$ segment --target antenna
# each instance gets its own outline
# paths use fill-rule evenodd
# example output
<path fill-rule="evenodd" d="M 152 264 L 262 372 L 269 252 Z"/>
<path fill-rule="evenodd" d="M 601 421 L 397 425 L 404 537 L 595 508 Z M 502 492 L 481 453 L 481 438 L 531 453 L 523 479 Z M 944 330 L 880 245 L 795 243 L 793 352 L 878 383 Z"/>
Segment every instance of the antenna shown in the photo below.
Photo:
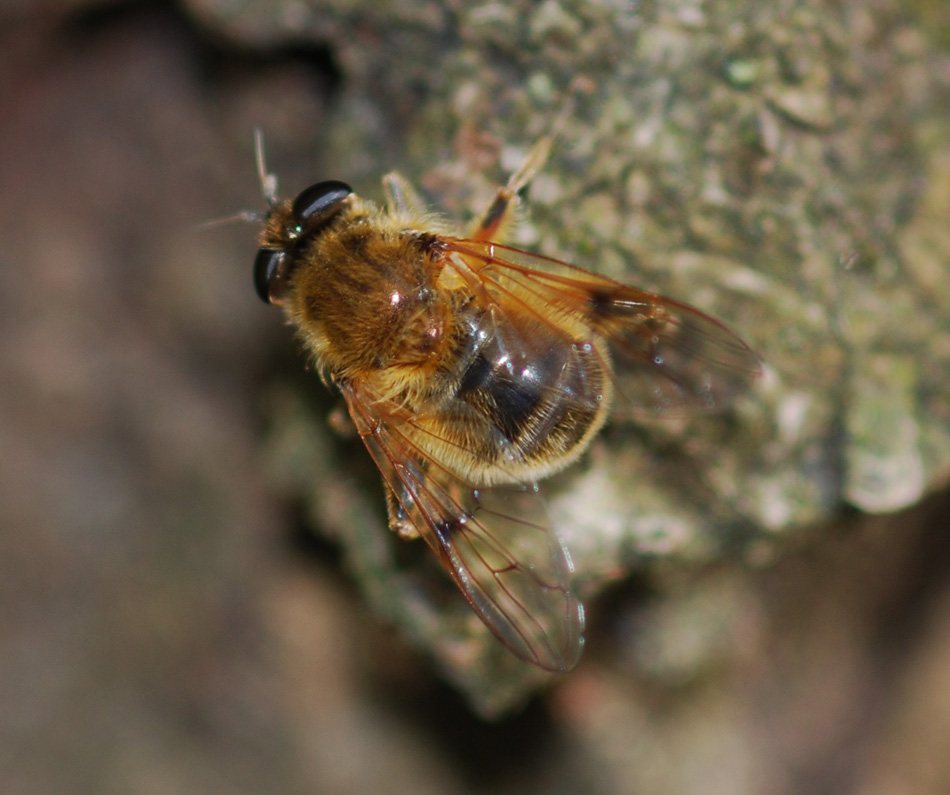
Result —
<path fill-rule="evenodd" d="M 267 172 L 265 161 L 263 132 L 260 128 L 256 128 L 254 132 L 255 157 L 259 181 L 263 196 L 271 208 L 275 207 L 279 202 L 277 195 L 277 175 Z"/>
<path fill-rule="evenodd" d="M 277 195 L 277 177 L 267 171 L 265 162 L 263 132 L 258 127 L 254 132 L 254 143 L 256 167 L 262 194 L 268 205 L 272 210 L 279 202 Z M 199 229 L 206 229 L 229 224 L 235 222 L 247 222 L 262 223 L 266 218 L 268 213 L 246 210 L 228 216 L 195 224 L 192 228 Z"/>

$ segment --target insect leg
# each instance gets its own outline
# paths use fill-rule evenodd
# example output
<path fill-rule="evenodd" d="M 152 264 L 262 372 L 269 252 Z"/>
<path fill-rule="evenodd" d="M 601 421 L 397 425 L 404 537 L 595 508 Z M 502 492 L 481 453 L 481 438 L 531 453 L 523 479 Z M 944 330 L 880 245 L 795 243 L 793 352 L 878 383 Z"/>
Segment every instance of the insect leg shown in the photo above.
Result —
<path fill-rule="evenodd" d="M 577 78 L 572 82 L 567 96 L 548 133 L 543 136 L 532 146 L 521 165 L 511 176 L 506 184 L 498 189 L 492 203 L 479 220 L 469 235 L 472 239 L 484 241 L 499 241 L 504 235 L 505 230 L 511 225 L 517 205 L 517 195 L 543 167 L 549 156 L 554 143 L 561 131 L 567 119 L 573 113 L 577 92 L 582 90 L 588 93 L 592 90 L 592 86 L 586 78 Z"/>
<path fill-rule="evenodd" d="M 407 179 L 395 172 L 391 172 L 383 177 L 383 186 L 387 209 L 390 215 L 401 217 L 419 217 L 425 213 L 425 203 Z"/>
<path fill-rule="evenodd" d="M 533 177 L 543 166 L 549 155 L 553 141 L 550 136 L 543 136 L 531 149 L 521 166 L 511 177 L 506 185 L 499 188 L 492 203 L 476 224 L 470 235 L 472 239 L 485 241 L 492 240 L 498 241 L 502 237 L 504 232 L 511 224 L 517 204 L 517 193 L 530 182 Z"/>
<path fill-rule="evenodd" d="M 387 510 L 390 530 L 394 532 L 401 538 L 407 540 L 411 540 L 419 537 L 419 531 L 411 521 L 388 483 L 384 482 L 384 486 L 386 497 Z"/>

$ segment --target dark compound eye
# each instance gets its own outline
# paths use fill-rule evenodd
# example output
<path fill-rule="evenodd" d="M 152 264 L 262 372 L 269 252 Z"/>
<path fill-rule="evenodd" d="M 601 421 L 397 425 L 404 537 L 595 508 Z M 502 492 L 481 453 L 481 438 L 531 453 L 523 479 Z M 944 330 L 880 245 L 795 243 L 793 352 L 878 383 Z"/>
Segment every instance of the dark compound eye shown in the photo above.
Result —
<path fill-rule="evenodd" d="M 257 254 L 254 265 L 254 282 L 257 293 L 263 302 L 268 303 L 276 302 L 279 298 L 285 273 L 284 263 L 286 258 L 285 252 L 281 250 L 268 248 L 260 248 Z"/>
<path fill-rule="evenodd" d="M 347 198 L 353 193 L 351 187 L 340 181 L 325 181 L 315 184 L 301 192 L 292 203 L 291 212 L 296 229 L 290 228 L 285 230 L 288 241 L 298 239 L 301 234 L 312 234 L 341 211 Z M 266 303 L 279 304 L 288 281 L 289 271 L 294 266 L 289 260 L 288 249 L 263 247 L 258 250 L 254 265 L 254 283 L 258 296 Z M 293 247 L 289 241 L 288 246 Z"/>
<path fill-rule="evenodd" d="M 324 181 L 315 184 L 304 190 L 297 196 L 292 205 L 292 212 L 294 217 L 301 225 L 306 224 L 307 228 L 311 229 L 329 220 L 342 209 L 344 200 L 352 193 L 352 187 L 340 181 Z"/>

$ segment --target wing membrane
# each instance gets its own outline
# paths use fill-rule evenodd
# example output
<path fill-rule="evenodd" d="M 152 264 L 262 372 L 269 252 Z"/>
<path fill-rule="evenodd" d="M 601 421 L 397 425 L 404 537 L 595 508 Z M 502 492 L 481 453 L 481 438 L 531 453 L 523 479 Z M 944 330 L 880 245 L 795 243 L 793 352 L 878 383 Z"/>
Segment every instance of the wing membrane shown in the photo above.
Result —
<path fill-rule="evenodd" d="M 548 525 L 545 507 L 533 483 L 479 489 L 438 464 L 411 440 L 419 434 L 419 427 L 407 428 L 414 421 L 369 406 L 352 386 L 343 389 L 352 416 L 365 443 L 405 515 L 428 543 L 480 618 L 511 651 L 523 659 L 550 671 L 567 671 L 575 665 L 582 647 L 583 610 L 568 586 L 572 566 L 568 552 L 557 533 Z"/>
<path fill-rule="evenodd" d="M 721 409 L 746 390 L 760 371 L 760 357 L 726 326 L 689 305 L 637 289 L 565 263 L 498 244 L 451 238 L 447 245 L 451 261 L 462 277 L 478 283 L 484 297 L 496 304 L 497 311 L 515 315 L 535 315 L 539 321 L 561 328 L 567 343 L 580 351 L 593 350 L 607 361 L 605 371 L 612 372 L 615 396 L 614 412 L 621 415 L 644 414 L 670 416 Z"/>

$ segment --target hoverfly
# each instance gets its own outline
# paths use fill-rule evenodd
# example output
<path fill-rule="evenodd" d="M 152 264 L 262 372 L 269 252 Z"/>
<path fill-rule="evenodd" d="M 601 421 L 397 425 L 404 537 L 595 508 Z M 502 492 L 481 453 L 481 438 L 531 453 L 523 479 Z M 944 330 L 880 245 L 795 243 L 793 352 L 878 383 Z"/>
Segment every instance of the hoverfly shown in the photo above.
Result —
<path fill-rule="evenodd" d="M 575 666 L 583 646 L 584 610 L 568 582 L 573 569 L 569 552 L 549 520 L 536 482 L 566 467 L 582 454 L 610 415 L 680 415 L 719 409 L 745 390 L 759 371 L 759 357 L 725 325 L 686 304 L 631 287 L 566 263 L 504 245 L 499 239 L 512 221 L 518 194 L 545 162 L 554 136 L 542 137 L 473 227 L 461 236 L 442 220 L 425 213 L 412 187 L 396 173 L 384 177 L 385 207 L 359 197 L 342 181 L 321 181 L 305 189 L 294 200 L 277 200 L 274 177 L 266 173 L 258 137 L 258 167 L 268 204 L 254 267 L 255 288 L 262 301 L 281 306 L 326 380 L 341 391 L 356 429 L 383 476 L 391 529 L 404 538 L 423 537 L 482 621 L 517 656 L 544 669 L 561 673 Z"/>

